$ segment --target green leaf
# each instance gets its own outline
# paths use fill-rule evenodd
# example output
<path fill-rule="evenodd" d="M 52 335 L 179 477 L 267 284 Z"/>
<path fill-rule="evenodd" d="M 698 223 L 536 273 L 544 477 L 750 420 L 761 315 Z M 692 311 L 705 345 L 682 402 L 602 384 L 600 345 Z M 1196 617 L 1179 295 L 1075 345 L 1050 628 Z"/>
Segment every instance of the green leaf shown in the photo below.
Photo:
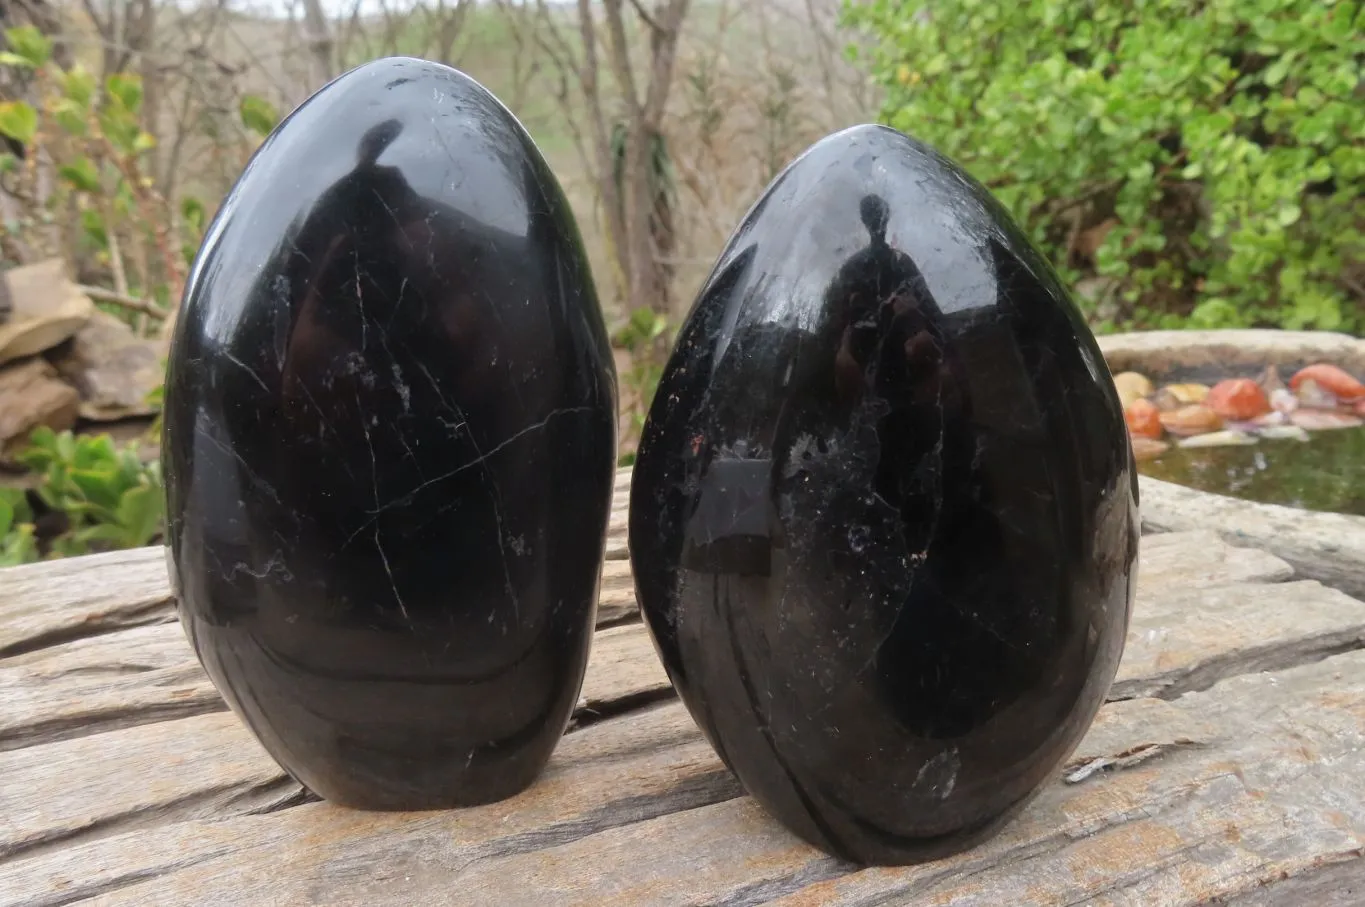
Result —
<path fill-rule="evenodd" d="M 202 234 L 205 225 L 206 211 L 202 202 L 196 198 L 187 196 L 181 200 L 181 216 L 194 235 Z"/>
<path fill-rule="evenodd" d="M 241 100 L 239 106 L 239 112 L 242 123 L 247 129 L 264 137 L 270 134 L 274 130 L 280 119 L 279 113 L 274 106 L 264 99 L 255 95 L 244 95 Z"/>
<path fill-rule="evenodd" d="M 126 539 L 131 546 L 141 546 L 149 543 L 162 532 L 164 512 L 164 497 L 159 489 L 146 484 L 126 491 L 123 495 L 118 507 L 118 519 L 126 534 Z"/>
<path fill-rule="evenodd" d="M 0 153 L 0 173 L 11 173 L 18 169 L 19 163 L 19 159 L 13 154 L 9 152 Z"/>
<path fill-rule="evenodd" d="M 1274 87 L 1283 82 L 1288 73 L 1289 69 L 1293 62 L 1291 58 L 1284 56 L 1278 59 L 1267 68 L 1263 75 L 1263 80 L 1267 86 Z"/>
<path fill-rule="evenodd" d="M 113 469 L 74 469 L 69 471 L 69 477 L 72 483 L 79 491 L 82 502 L 105 514 L 111 514 L 118 505 L 121 490 L 117 472 Z"/>
<path fill-rule="evenodd" d="M 105 87 L 107 94 L 111 97 L 127 112 L 134 115 L 138 113 L 143 99 L 143 89 L 140 76 L 128 73 L 115 73 L 107 77 L 105 81 Z"/>
<path fill-rule="evenodd" d="M 0 64 L 30 68 L 34 65 L 28 59 L 16 53 L 6 51 L 0 53 Z"/>
<path fill-rule="evenodd" d="M 129 541 L 131 535 L 126 528 L 116 522 L 104 522 L 79 529 L 71 533 L 71 539 L 78 544 L 77 550 L 85 550 L 93 543 L 108 543 L 107 547 L 116 548 L 139 547 L 136 543 Z"/>
<path fill-rule="evenodd" d="M 132 154 L 138 137 L 141 131 L 137 120 L 124 109 L 113 106 L 102 111 L 99 118 L 102 130 L 116 150 L 124 154 Z"/>
<path fill-rule="evenodd" d="M 78 190 L 90 193 L 97 193 L 100 188 L 100 179 L 98 170 L 93 161 L 86 157 L 79 157 L 71 163 L 60 167 L 58 171 L 59 175 Z"/>
<path fill-rule="evenodd" d="M 87 123 L 85 109 L 75 102 L 68 98 L 63 98 L 54 103 L 53 114 L 59 126 L 68 133 L 77 137 L 84 136 L 87 131 Z"/>
<path fill-rule="evenodd" d="M 98 211 L 93 208 L 88 208 L 81 212 L 81 226 L 84 233 L 100 248 L 108 249 L 108 239 L 106 227 L 102 217 Z"/>
<path fill-rule="evenodd" d="M 40 425 L 29 434 L 29 451 L 49 452 L 55 455 L 57 448 L 57 435 L 51 428 L 45 425 Z"/>
<path fill-rule="evenodd" d="M 96 436 L 82 435 L 76 442 L 75 452 L 72 458 L 73 464 L 80 468 L 86 468 L 116 463 L 118 458 L 116 449 L 110 435 L 106 434 Z"/>
<path fill-rule="evenodd" d="M 136 153 L 144 152 L 155 147 L 157 143 L 155 136 L 150 133 L 144 131 L 139 133 L 132 143 L 132 150 Z"/>
<path fill-rule="evenodd" d="M 97 85 L 96 77 L 77 62 L 62 78 L 63 93 L 68 100 L 82 108 L 88 108 L 93 98 Z"/>
<path fill-rule="evenodd" d="M 0 566 L 15 566 L 36 561 L 40 558 L 34 535 L 34 526 L 30 523 L 20 523 L 0 540 Z"/>
<path fill-rule="evenodd" d="M 27 65 L 36 68 L 43 66 L 51 57 L 53 43 L 36 28 L 32 26 L 21 26 L 8 29 L 4 32 L 6 40 L 15 55 L 23 59 Z"/>
<path fill-rule="evenodd" d="M 37 131 L 38 119 L 35 109 L 23 101 L 7 101 L 0 104 L 0 133 L 26 145 L 32 141 Z"/>
<path fill-rule="evenodd" d="M 53 448 L 58 458 L 65 463 L 69 463 L 75 460 L 77 447 L 74 435 L 69 429 L 55 435 Z"/>

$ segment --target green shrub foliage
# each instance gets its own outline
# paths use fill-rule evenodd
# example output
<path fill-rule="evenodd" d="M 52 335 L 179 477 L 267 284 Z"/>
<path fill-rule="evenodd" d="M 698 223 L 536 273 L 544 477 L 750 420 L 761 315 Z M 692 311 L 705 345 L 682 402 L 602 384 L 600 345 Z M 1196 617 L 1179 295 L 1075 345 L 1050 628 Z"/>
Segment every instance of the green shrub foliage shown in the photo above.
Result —
<path fill-rule="evenodd" d="M 158 461 L 145 463 L 138 457 L 136 441 L 119 448 L 108 434 L 78 437 L 68 430 L 58 434 L 43 426 L 31 433 L 30 444 L 17 458 L 40 478 L 31 491 L 0 487 L 0 568 L 42 559 L 149 545 L 161 537 L 164 526 L 164 492 Z M 38 531 L 39 506 L 51 530 L 45 533 Z"/>
<path fill-rule="evenodd" d="M 847 21 L 869 32 L 864 59 L 885 94 L 883 121 L 938 148 L 963 165 L 1009 208 L 1080 292 L 1078 297 L 1099 328 L 1272 326 L 1365 332 L 1365 3 L 1327 0 L 962 0 L 865 0 L 846 7 Z"/>

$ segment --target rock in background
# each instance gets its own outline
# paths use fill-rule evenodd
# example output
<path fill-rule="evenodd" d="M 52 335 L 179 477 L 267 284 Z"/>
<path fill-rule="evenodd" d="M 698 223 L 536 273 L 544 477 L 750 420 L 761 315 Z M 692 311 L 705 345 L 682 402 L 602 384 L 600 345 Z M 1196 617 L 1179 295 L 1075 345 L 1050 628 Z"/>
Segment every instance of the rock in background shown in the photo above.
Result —
<path fill-rule="evenodd" d="M 80 399 L 76 389 L 60 380 L 54 367 L 41 357 L 33 357 L 0 369 L 0 460 L 15 446 L 21 446 L 35 428 L 46 425 L 57 432 L 73 427 L 78 416 Z"/>
<path fill-rule="evenodd" d="M 8 317 L 0 316 L 0 464 L 12 465 L 12 458 L 36 427 L 47 426 L 58 432 L 76 426 L 79 420 L 102 422 L 145 418 L 155 414 L 146 397 L 161 381 L 165 341 L 142 339 L 120 319 L 99 310 L 68 276 L 63 260 L 55 258 L 7 271 L 0 278 L 0 309 L 7 300 L 11 306 Z"/>
<path fill-rule="evenodd" d="M 56 366 L 59 373 L 77 389 L 81 396 L 80 417 L 93 421 L 110 421 L 154 415 L 155 408 L 147 403 L 148 394 L 161 382 L 163 375 L 164 344 L 157 341 L 139 338 L 128 325 L 111 315 L 97 310 L 72 339 L 49 352 L 48 357 Z"/>
<path fill-rule="evenodd" d="M 3 274 L 12 304 L 11 316 L 0 328 L 0 364 L 40 353 L 66 340 L 85 324 L 95 310 L 92 301 L 82 294 L 66 276 L 63 262 L 59 259 L 50 259 L 34 264 L 13 269 Z"/>

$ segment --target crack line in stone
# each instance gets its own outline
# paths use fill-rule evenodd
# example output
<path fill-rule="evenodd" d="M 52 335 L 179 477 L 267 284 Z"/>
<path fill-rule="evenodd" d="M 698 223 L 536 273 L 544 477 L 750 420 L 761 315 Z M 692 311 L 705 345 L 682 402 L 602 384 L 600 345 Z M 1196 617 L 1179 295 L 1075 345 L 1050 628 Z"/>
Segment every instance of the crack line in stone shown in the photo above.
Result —
<path fill-rule="evenodd" d="M 228 351 L 223 352 L 227 359 L 239 367 L 252 377 L 255 382 L 269 395 L 270 389 L 254 370 L 253 370 L 242 361 Z"/>
<path fill-rule="evenodd" d="M 259 486 L 268 493 L 273 500 L 278 504 L 282 503 L 277 492 L 266 482 L 259 477 L 254 470 L 241 455 L 205 431 L 202 427 L 196 426 L 196 432 L 213 446 L 233 459 L 240 464 L 252 483 Z"/>
<path fill-rule="evenodd" d="M 467 422 L 457 409 L 456 414 L 463 420 L 454 427 L 464 429 L 471 444 L 475 446 L 476 458 L 444 474 L 425 481 L 407 493 L 382 506 L 377 505 L 371 515 L 376 516 L 394 507 L 408 503 L 419 493 L 432 485 L 446 480 L 462 473 L 473 467 L 483 465 L 496 454 L 525 435 L 542 428 L 556 416 L 590 410 L 589 406 L 559 408 L 553 411 L 542 420 L 520 430 L 484 453 L 477 447 Z"/>
<path fill-rule="evenodd" d="M 360 270 L 359 249 L 358 244 L 353 250 L 355 286 L 360 317 L 361 340 L 360 350 L 362 355 L 367 345 L 367 333 L 362 282 Z"/>
<path fill-rule="evenodd" d="M 399 593 L 391 566 L 381 543 L 379 526 L 376 524 L 374 532 L 374 541 L 390 583 L 391 588 L 400 611 L 405 619 L 411 624 L 411 618 Z"/>

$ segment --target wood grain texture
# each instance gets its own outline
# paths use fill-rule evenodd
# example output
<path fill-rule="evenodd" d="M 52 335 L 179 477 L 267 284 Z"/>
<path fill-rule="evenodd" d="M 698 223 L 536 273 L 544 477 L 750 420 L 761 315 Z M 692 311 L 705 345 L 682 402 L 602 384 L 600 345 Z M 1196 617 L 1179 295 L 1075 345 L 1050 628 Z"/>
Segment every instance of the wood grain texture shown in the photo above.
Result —
<path fill-rule="evenodd" d="M 0 853 L 24 855 L 64 843 L 199 817 L 223 817 L 252 813 L 277 802 L 298 802 L 301 791 L 284 777 L 232 715 L 218 714 L 106 733 L 0 754 L 0 776 L 9 781 L 0 803 L 0 815 L 15 815 L 0 835 Z M 1249 594 L 1284 604 L 1277 612 L 1267 605 L 1255 613 L 1292 642 L 1296 626 L 1311 635 L 1359 628 L 1361 604 L 1314 584 L 1256 585 L 1242 580 L 1277 580 L 1288 573 L 1282 561 L 1258 552 L 1234 549 L 1205 534 L 1154 537 L 1142 550 L 1138 599 L 1120 684 L 1157 690 L 1172 677 L 1207 676 L 1210 663 L 1229 673 L 1245 661 L 1232 646 L 1244 639 L 1215 625 L 1191 638 L 1166 632 L 1164 620 L 1184 612 L 1190 590 L 1238 590 L 1231 603 Z M 0 696 L 13 703 L 29 703 L 29 742 L 52 733 L 50 715 L 61 715 L 71 733 L 104 729 L 135 720 L 133 706 L 150 710 L 141 720 L 155 722 L 179 706 L 189 714 L 223 706 L 199 671 L 178 624 L 163 624 L 82 640 L 0 662 Z M 597 632 L 574 725 L 581 727 L 673 695 L 643 625 L 634 623 Z M 186 773 L 181 760 L 164 758 L 167 751 L 191 753 L 207 774 Z M 1340 624 L 1301 622 L 1305 606 L 1311 613 L 1339 614 Z M 1277 590 L 1301 587 L 1312 601 L 1290 598 Z M 8 730 L 12 739 L 25 732 L 18 711 Z M 86 766 L 85 775 L 52 768 L 56 766 Z M 197 744 L 188 747 L 180 738 L 188 733 Z M 198 684 L 188 684 L 188 673 L 200 678 Z M 1110 766 L 1089 766 L 1091 774 Z"/>
<path fill-rule="evenodd" d="M 1196 689 L 1263 657 L 1265 666 L 1294 663 L 1310 651 L 1329 652 L 1351 647 L 1365 623 L 1358 603 L 1310 583 L 1294 590 L 1304 598 L 1292 612 L 1280 606 L 1284 593 L 1252 582 L 1276 582 L 1291 574 L 1284 562 L 1256 550 L 1232 548 L 1209 533 L 1182 533 L 1145 539 L 1140 556 L 1137 619 L 1115 694 L 1122 697 Z M 0 661 L 0 751 L 218 710 L 224 706 L 198 665 L 178 624 L 171 622 L 82 639 Z M 655 700 L 669 688 L 642 625 L 598 634 L 586 688 L 600 690 L 581 705 L 579 720 L 616 713 L 631 705 Z M 636 606 L 628 561 L 605 563 L 598 624 L 609 627 L 634 618 Z M 1213 606 L 1209 622 L 1192 616 L 1202 589 L 1241 582 L 1238 588 L 1208 593 Z M 602 683 L 610 665 L 622 682 L 615 687 Z M 1246 623 L 1243 612 L 1266 624 Z"/>
<path fill-rule="evenodd" d="M 127 715 L 132 702 L 150 703 L 167 691 L 165 686 L 149 685 L 139 692 L 115 686 L 102 696 L 96 684 L 79 687 L 86 701 L 45 696 L 46 705 L 58 704 L 73 721 L 102 721 L 106 732 L 0 753 L 0 859 L 69 841 L 192 818 L 241 815 L 303 800 L 303 790 L 278 768 L 221 699 L 200 670 L 176 624 L 128 631 L 98 639 L 110 665 L 135 663 L 150 670 L 115 678 L 175 677 L 192 669 L 201 681 L 190 688 L 178 683 L 170 689 L 193 689 L 193 697 L 152 705 L 158 715 L 173 705 L 186 705 L 185 720 L 166 721 L 107 732 L 118 725 L 107 714 Z M 640 624 L 600 631 L 595 635 L 589 664 L 572 727 L 585 727 L 629 709 L 672 697 L 672 688 Z M 130 633 L 142 636 L 129 650 L 138 654 L 122 658 L 110 643 Z M 91 640 L 60 649 L 82 648 L 63 653 L 64 659 L 88 658 Z"/>
<path fill-rule="evenodd" d="M 598 631 L 575 718 L 542 779 L 519 798 L 470 810 L 408 814 L 357 813 L 313 801 L 273 763 L 209 687 L 173 617 L 161 548 L 0 570 L 0 661 L 0 904 L 224 904 L 932 904 L 1153 904 L 1353 904 L 1365 875 L 1365 652 L 1365 604 L 1313 582 L 1290 582 L 1292 567 L 1265 551 L 1232 547 L 1209 530 L 1144 536 L 1132 632 L 1111 698 L 1073 758 L 1028 810 L 997 837 L 954 859 L 907 869 L 857 871 L 797 842 L 750 801 L 715 757 L 673 694 L 638 616 L 624 547 L 626 471 L 621 471 L 612 518 L 621 553 L 604 563 Z"/>
<path fill-rule="evenodd" d="M 0 659 L 0 751 L 132 726 L 136 724 L 190 716 L 225 708 L 197 662 L 174 615 L 163 564 L 158 560 L 155 570 L 146 569 L 145 557 L 123 566 L 134 578 L 126 583 L 117 573 L 106 574 L 105 587 L 137 590 L 143 595 L 137 601 L 159 601 L 156 613 L 111 605 L 109 596 L 61 597 L 48 593 L 48 624 L 75 627 L 103 622 L 106 632 L 95 636 L 72 635 L 75 640 Z M 599 626 L 614 626 L 634 619 L 637 611 L 629 565 L 625 560 L 604 563 L 597 619 Z M 114 632 L 109 614 L 140 614 L 154 623 Z M 25 614 L 18 608 L 0 609 L 0 629 L 13 614 Z M 158 570 L 166 598 L 161 599 L 151 575 Z"/>
<path fill-rule="evenodd" d="M 302 798 L 301 788 L 284 774 L 247 733 L 237 717 L 225 711 L 0 754 L 0 864 L 5 858 L 41 852 L 51 847 L 196 818 L 248 814 Z"/>
<path fill-rule="evenodd" d="M 1258 503 L 1202 492 L 1179 485 L 1143 477 L 1141 483 L 1143 531 L 1173 532 L 1199 528 L 1212 529 L 1231 544 L 1263 549 L 1285 559 L 1302 578 L 1315 579 L 1357 597 L 1365 598 L 1365 516 L 1316 512 L 1283 506 Z"/>
<path fill-rule="evenodd" d="M 178 622 L 174 621 L 87 638 L 0 661 L 0 752 L 95 733 L 225 709 L 223 701 L 200 666 Z"/>
<path fill-rule="evenodd" d="M 1289 667 L 1365 646 L 1365 603 L 1311 580 L 1274 585 L 1242 583 L 1164 589 L 1159 595 L 1139 596 L 1124 655 L 1109 698 L 1152 696 L 1167 698 L 1208 688 L 1225 677 Z"/>
<path fill-rule="evenodd" d="M 122 628 L 164 621 L 173 610 L 163 548 L 148 547 L 0 569 L 0 658 Z"/>
<path fill-rule="evenodd" d="M 65 642 L 170 619 L 174 613 L 164 547 L 154 546 L 0 569 L 0 658 L 25 653 Z M 626 552 L 626 515 L 624 507 L 611 511 L 598 614 L 598 624 L 609 624 L 629 618 L 635 609 Z M 626 499 L 618 492 L 614 501 Z"/>
<path fill-rule="evenodd" d="M 58 904 L 93 896 L 98 904 L 621 904 L 807 905 L 893 903 L 974 905 L 1195 904 L 1253 894 L 1263 886 L 1354 863 L 1365 850 L 1365 654 L 1357 651 L 1279 673 L 1242 676 L 1172 702 L 1144 699 L 1108 704 L 1067 769 L 1152 749 L 1153 757 L 1096 772 L 1076 784 L 1057 779 L 1000 835 L 957 857 L 909 868 L 856 870 L 796 841 L 740 792 L 677 704 L 671 703 L 567 736 L 542 782 L 518 798 L 462 812 L 363 815 L 318 803 L 261 816 L 166 825 L 54 850 L 0 866 L 0 890 L 24 892 L 19 904 Z"/>

